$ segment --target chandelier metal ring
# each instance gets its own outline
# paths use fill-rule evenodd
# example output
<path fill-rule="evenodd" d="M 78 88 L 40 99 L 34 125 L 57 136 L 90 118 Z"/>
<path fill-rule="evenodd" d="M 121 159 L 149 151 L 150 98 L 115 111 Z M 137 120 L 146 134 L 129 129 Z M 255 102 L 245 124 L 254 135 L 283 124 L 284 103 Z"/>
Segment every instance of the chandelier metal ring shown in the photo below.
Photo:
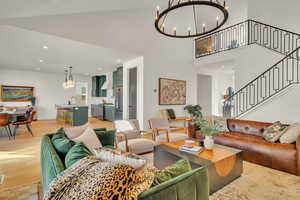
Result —
<path fill-rule="evenodd" d="M 180 3 L 173 5 L 171 5 L 156 16 L 155 25 L 156 30 L 160 33 L 166 36 L 176 38 L 190 38 L 203 36 L 212 32 L 213 32 L 221 27 L 225 24 L 228 19 L 229 15 L 229 13 L 225 6 L 224 6 L 212 1 L 201 1 L 191 0 L 193 1 L 189 1 Z M 160 21 L 165 19 L 169 13 L 173 11 L 174 10 L 184 7 L 190 6 L 194 6 L 196 5 L 202 5 L 214 7 L 222 12 L 224 16 L 222 22 L 218 23 L 216 27 L 206 31 L 201 32 L 197 32 L 194 34 L 178 35 L 165 32 L 164 28 L 162 28 L 162 23 L 160 26 Z"/>

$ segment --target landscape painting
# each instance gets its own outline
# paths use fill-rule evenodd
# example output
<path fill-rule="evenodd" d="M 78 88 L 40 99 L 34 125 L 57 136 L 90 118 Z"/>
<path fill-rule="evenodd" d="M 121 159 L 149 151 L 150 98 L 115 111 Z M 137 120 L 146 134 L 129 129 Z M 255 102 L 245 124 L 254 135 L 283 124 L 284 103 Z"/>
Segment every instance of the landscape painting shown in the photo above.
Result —
<path fill-rule="evenodd" d="M 186 103 L 186 81 L 182 80 L 178 80 L 161 78 L 159 80 L 159 105 L 185 105 Z"/>
<path fill-rule="evenodd" d="M 34 97 L 34 87 L 20 86 L 1 86 L 1 100 L 5 102 L 15 102 L 30 101 L 31 98 Z"/>
<path fill-rule="evenodd" d="M 213 43 L 214 45 L 213 38 L 211 37 L 207 37 L 207 38 L 196 40 L 196 57 L 202 56 L 203 55 L 208 54 L 212 52 L 214 48 Z"/>

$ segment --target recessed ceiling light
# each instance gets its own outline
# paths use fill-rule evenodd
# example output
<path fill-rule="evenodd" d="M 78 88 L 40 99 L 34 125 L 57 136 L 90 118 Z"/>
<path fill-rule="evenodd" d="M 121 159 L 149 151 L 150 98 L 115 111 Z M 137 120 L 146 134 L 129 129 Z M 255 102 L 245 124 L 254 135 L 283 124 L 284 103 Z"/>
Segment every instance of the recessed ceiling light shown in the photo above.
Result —
<path fill-rule="evenodd" d="M 48 46 L 44 45 L 43 48 L 44 49 L 48 49 Z"/>
<path fill-rule="evenodd" d="M 100 71 L 104 69 L 100 67 L 96 69 Z"/>
<path fill-rule="evenodd" d="M 40 59 L 39 62 L 42 63 L 45 61 L 42 59 Z"/>
<path fill-rule="evenodd" d="M 40 71 L 42 69 L 38 67 L 34 69 L 38 70 L 36 71 Z"/>

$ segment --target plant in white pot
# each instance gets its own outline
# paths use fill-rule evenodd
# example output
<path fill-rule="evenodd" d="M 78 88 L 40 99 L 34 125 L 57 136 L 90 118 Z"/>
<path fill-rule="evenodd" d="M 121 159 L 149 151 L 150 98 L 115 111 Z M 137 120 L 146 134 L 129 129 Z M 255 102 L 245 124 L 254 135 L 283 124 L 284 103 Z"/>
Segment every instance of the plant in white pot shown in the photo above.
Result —
<path fill-rule="evenodd" d="M 218 130 L 218 126 L 214 120 L 210 120 L 204 117 L 198 117 L 193 123 L 200 131 L 205 137 L 204 142 L 204 147 L 209 150 L 212 150 L 214 145 L 214 141 L 213 136 L 217 135 L 221 132 Z"/>

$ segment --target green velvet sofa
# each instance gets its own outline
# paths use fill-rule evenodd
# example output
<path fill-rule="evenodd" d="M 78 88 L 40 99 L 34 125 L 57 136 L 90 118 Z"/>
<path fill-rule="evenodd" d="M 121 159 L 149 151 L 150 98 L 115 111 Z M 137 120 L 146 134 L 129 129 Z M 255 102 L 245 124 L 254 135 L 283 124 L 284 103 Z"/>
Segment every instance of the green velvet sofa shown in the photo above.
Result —
<path fill-rule="evenodd" d="M 203 200 L 209 200 L 209 191 L 207 169 L 203 167 L 191 171 L 161 184 L 153 187 L 139 195 L 138 200 Z M 60 157 L 51 141 L 53 134 L 43 135 L 41 147 L 41 172 L 43 188 L 43 192 L 47 193 L 50 182 L 60 173 L 65 170 L 64 162 Z M 94 129 L 97 135 L 103 146 L 110 147 L 114 146 L 115 136 L 112 131 L 105 131 L 105 129 Z"/>

